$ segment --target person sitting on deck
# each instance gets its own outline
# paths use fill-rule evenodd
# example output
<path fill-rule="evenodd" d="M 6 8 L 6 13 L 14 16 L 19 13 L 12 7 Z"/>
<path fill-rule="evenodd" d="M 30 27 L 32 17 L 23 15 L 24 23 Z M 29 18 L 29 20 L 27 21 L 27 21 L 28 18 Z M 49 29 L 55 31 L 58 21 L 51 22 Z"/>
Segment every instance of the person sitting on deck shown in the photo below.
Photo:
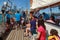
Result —
<path fill-rule="evenodd" d="M 60 38 L 57 31 L 58 30 L 52 29 L 51 28 L 50 35 L 48 38 L 48 40 L 60 40 Z"/>
<path fill-rule="evenodd" d="M 49 20 L 49 15 L 44 12 L 43 13 L 44 20 Z"/>
<path fill-rule="evenodd" d="M 55 22 L 55 18 L 52 14 L 50 18 L 53 22 Z"/>
<path fill-rule="evenodd" d="M 31 26 L 30 22 L 27 22 L 26 25 L 26 31 L 24 35 L 27 36 L 30 34 L 31 36 L 31 29 L 30 31 Z"/>

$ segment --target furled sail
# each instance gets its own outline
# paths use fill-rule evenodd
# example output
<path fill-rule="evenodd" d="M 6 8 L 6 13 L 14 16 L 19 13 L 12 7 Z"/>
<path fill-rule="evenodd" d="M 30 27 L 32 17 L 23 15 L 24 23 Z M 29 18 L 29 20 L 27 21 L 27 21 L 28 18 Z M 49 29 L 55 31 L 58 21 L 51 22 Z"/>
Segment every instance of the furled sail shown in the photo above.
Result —
<path fill-rule="evenodd" d="M 30 0 L 30 9 L 32 9 L 44 7 L 54 4 L 60 2 L 60 0 Z"/>

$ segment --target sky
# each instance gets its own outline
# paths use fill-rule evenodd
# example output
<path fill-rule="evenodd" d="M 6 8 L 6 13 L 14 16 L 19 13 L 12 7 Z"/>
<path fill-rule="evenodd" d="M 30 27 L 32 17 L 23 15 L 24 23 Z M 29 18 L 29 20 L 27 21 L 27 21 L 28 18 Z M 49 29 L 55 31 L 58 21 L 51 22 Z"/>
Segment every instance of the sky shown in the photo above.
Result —
<path fill-rule="evenodd" d="M 11 0 L 13 4 L 13 6 L 16 5 L 18 10 L 20 8 L 24 10 L 28 9 L 29 11 L 30 7 L 30 0 Z M 60 11 L 58 8 L 59 7 L 54 7 L 56 8 L 52 8 L 52 12 L 55 13 L 59 13 Z M 40 10 L 40 13 L 47 12 L 45 13 L 50 13 L 50 9 L 49 8 L 45 8 L 47 9 Z M 4 2 L 8 1 L 6 0 L 0 0 L 0 11 L 1 9 L 1 8 Z"/>
<path fill-rule="evenodd" d="M 29 11 L 30 7 L 30 0 L 11 0 L 12 4 L 13 2 L 13 6 L 16 5 L 18 10 L 20 8 L 24 10 L 28 9 Z M 1 9 L 1 8 L 4 2 L 8 1 L 6 0 L 0 0 L 0 11 Z"/>

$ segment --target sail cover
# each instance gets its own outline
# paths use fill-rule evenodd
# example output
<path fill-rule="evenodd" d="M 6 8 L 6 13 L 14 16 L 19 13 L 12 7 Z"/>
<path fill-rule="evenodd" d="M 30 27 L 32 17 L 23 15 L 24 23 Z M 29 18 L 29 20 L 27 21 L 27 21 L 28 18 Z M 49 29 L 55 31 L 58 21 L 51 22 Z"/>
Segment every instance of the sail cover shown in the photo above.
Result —
<path fill-rule="evenodd" d="M 30 9 L 31 9 L 39 8 L 47 6 L 60 2 L 60 0 L 30 0 Z"/>

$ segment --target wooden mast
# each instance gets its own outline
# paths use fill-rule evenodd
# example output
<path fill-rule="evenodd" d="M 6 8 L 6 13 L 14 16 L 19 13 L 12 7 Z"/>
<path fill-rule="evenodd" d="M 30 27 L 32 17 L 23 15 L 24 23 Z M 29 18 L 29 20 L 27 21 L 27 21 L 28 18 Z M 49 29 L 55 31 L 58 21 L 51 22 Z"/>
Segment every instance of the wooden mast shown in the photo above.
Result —
<path fill-rule="evenodd" d="M 30 0 L 30 8 L 32 6 L 33 0 Z"/>

